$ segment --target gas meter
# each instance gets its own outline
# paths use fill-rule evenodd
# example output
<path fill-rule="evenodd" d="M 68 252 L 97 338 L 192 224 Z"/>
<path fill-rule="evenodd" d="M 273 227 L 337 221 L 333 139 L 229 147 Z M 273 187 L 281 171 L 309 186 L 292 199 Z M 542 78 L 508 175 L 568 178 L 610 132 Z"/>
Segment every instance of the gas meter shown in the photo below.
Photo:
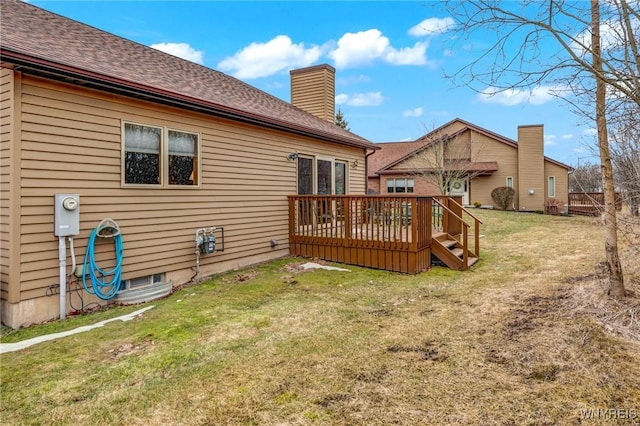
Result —
<path fill-rule="evenodd" d="M 202 253 L 208 254 L 213 253 L 215 252 L 216 246 L 216 239 L 214 235 L 207 235 L 204 237 L 204 241 L 201 247 Z"/>
<path fill-rule="evenodd" d="M 196 233 L 195 243 L 201 253 L 206 254 L 214 253 L 216 249 L 216 238 L 214 234 L 217 228 L 213 227 L 209 228 L 202 228 L 197 230 Z"/>

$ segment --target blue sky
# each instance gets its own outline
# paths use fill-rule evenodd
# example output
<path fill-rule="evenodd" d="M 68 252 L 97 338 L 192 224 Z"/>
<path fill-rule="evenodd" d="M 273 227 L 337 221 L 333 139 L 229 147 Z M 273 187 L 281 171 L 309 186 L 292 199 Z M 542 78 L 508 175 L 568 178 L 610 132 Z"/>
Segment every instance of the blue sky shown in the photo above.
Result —
<path fill-rule="evenodd" d="M 374 142 L 404 141 L 416 139 L 432 129 L 458 117 L 513 139 L 517 139 L 517 125 L 545 124 L 545 155 L 570 165 L 595 160 L 588 146 L 593 144 L 593 130 L 583 119 L 572 114 L 564 102 L 549 95 L 547 86 L 535 88 L 534 93 L 515 91 L 491 97 L 480 95 L 467 87 L 458 87 L 445 77 L 464 66 L 474 52 L 452 50 L 452 35 L 445 29 L 449 18 L 437 2 L 293 1 L 268 2 L 222 1 L 62 1 L 30 0 L 32 4 L 148 46 L 157 48 L 229 74 L 286 101 L 290 100 L 289 70 L 324 63 L 336 67 L 336 101 L 353 132 Z M 487 43 L 479 38 L 472 44 L 481 50 Z"/>

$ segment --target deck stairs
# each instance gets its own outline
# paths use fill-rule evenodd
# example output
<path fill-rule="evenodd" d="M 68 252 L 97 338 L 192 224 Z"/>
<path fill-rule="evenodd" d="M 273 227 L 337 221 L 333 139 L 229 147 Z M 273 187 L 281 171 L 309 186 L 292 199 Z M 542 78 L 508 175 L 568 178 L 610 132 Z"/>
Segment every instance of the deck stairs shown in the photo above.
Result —
<path fill-rule="evenodd" d="M 456 270 L 463 271 L 468 269 L 477 262 L 478 258 L 474 256 L 471 252 L 467 250 L 467 265 L 464 264 L 464 249 L 462 244 L 453 236 L 444 232 L 440 232 L 433 235 L 432 242 L 432 254 L 434 255 L 450 268 Z"/>

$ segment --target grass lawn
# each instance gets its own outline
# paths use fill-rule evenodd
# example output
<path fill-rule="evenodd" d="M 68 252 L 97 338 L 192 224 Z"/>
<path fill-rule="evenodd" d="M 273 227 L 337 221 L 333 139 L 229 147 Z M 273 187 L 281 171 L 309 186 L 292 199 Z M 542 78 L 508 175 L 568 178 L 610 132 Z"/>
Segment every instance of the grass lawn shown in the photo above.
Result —
<path fill-rule="evenodd" d="M 604 259 L 603 227 L 589 218 L 474 210 L 482 218 L 481 261 L 465 273 L 437 267 L 417 277 L 348 266 L 349 272 L 299 270 L 304 259 L 286 259 L 214 277 L 205 283 L 183 288 L 164 300 L 152 302 L 155 307 L 130 322 L 113 321 L 101 328 L 1 355 L 0 422 L 4 425 L 32 424 L 137 425 L 400 425 L 454 424 L 479 425 L 640 424 L 640 240 L 623 240 L 622 259 L 631 296 L 619 303 L 604 296 L 601 263 Z M 126 306 L 16 331 L 4 331 L 3 343 L 78 327 L 138 310 L 142 306 Z"/>

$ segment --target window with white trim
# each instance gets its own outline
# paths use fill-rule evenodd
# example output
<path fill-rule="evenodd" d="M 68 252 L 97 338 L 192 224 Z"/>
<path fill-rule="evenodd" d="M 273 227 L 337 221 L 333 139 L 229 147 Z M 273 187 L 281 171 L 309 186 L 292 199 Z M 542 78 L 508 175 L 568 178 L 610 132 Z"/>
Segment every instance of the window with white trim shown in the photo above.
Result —
<path fill-rule="evenodd" d="M 553 176 L 549 176 L 548 179 L 548 197 L 554 197 L 556 196 L 555 185 L 555 177 Z"/>
<path fill-rule="evenodd" d="M 341 195 L 347 193 L 348 181 L 347 162 L 339 160 L 324 158 L 317 158 L 300 154 L 297 160 L 297 172 L 298 194 L 310 194 L 329 195 L 336 194 Z"/>
<path fill-rule="evenodd" d="M 403 179 L 386 179 L 387 185 L 387 193 L 414 193 L 414 179 L 407 179 L 401 178 Z"/>
<path fill-rule="evenodd" d="M 513 188 L 513 178 L 512 176 L 508 176 L 507 178 L 506 176 L 506 186 L 510 188 Z"/>
<path fill-rule="evenodd" d="M 200 182 L 199 164 L 200 150 L 200 135 L 196 133 L 162 127 L 123 122 L 123 156 L 122 165 L 123 169 L 122 184 L 127 185 L 137 185 L 165 187 L 170 186 L 198 186 Z"/>

